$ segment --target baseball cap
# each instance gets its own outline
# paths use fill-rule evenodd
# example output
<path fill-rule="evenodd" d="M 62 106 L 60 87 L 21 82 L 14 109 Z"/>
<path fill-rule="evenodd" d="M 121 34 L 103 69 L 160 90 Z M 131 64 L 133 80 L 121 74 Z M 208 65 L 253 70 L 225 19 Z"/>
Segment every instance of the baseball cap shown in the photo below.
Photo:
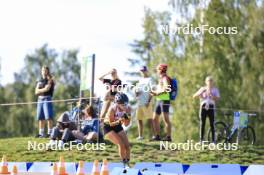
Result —
<path fill-rule="evenodd" d="M 147 67 L 146 66 L 142 66 L 140 69 L 140 71 L 144 72 L 148 71 Z"/>

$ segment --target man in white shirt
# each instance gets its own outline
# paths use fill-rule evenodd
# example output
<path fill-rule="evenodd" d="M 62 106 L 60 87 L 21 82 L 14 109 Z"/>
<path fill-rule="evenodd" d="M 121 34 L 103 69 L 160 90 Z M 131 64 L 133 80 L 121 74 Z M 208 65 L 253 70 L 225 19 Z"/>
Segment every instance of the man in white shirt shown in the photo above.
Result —
<path fill-rule="evenodd" d="M 137 140 L 143 140 L 143 120 L 146 119 L 147 119 L 150 130 L 150 132 L 153 132 L 153 126 L 152 115 L 153 111 L 151 101 L 152 96 L 150 94 L 151 88 L 153 83 L 151 77 L 149 77 L 148 71 L 146 66 L 142 66 L 144 67 L 141 67 L 140 72 L 142 77 L 139 81 L 136 87 L 136 94 L 137 104 L 136 117 L 138 121 L 138 132 L 139 136 L 138 136 Z"/>

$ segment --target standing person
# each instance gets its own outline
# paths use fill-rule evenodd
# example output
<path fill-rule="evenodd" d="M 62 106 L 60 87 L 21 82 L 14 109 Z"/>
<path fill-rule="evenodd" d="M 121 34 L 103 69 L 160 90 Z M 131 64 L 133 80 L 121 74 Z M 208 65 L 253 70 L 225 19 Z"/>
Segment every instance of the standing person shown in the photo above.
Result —
<path fill-rule="evenodd" d="M 150 76 L 149 78 L 148 70 L 146 66 L 143 66 L 140 70 L 141 75 L 142 77 L 139 81 L 137 85 L 136 92 L 137 104 L 136 117 L 138 121 L 138 135 L 139 133 L 137 140 L 143 140 L 143 119 L 147 119 L 148 124 L 150 129 L 150 132 L 154 132 L 153 128 L 152 115 L 152 106 L 151 101 L 152 97 L 150 93 L 150 92 L 152 85 L 152 80 Z"/>
<path fill-rule="evenodd" d="M 204 133 L 206 121 L 206 117 L 208 116 L 209 117 L 210 125 L 212 133 L 212 142 L 215 142 L 215 129 L 214 124 L 215 112 L 215 108 L 216 102 L 220 97 L 219 91 L 213 84 L 213 80 L 211 76 L 207 76 L 205 80 L 205 82 L 206 86 L 200 88 L 193 96 L 193 98 L 200 98 L 200 110 L 199 114 L 200 120 L 200 141 L 201 143 L 204 139 Z"/>
<path fill-rule="evenodd" d="M 114 103 L 108 110 L 106 116 L 104 120 L 104 133 L 105 137 L 113 143 L 118 146 L 119 155 L 121 159 L 125 166 L 129 165 L 130 157 L 130 146 L 127 135 L 126 134 L 122 126 L 122 122 L 125 126 L 128 126 L 130 122 L 130 117 L 131 109 L 128 105 L 129 100 L 127 96 L 123 93 L 117 93 L 115 97 Z"/>
<path fill-rule="evenodd" d="M 122 82 L 119 78 L 116 69 L 112 69 L 111 71 L 103 75 L 98 79 L 104 83 L 102 84 L 106 84 L 107 86 L 107 94 L 105 95 L 104 102 L 102 109 L 101 115 L 100 118 L 104 118 L 108 109 L 113 101 L 114 101 L 115 96 L 117 93 L 122 84 Z M 108 75 L 111 75 L 111 79 L 106 79 L 104 78 Z"/>
<path fill-rule="evenodd" d="M 35 89 L 35 95 L 39 96 L 38 97 L 37 112 L 37 116 L 39 131 L 38 135 L 35 137 L 44 137 L 44 132 L 45 122 L 46 120 L 48 124 L 48 128 L 47 137 L 49 137 L 52 131 L 53 109 L 53 107 L 52 102 L 50 102 L 52 99 L 53 94 L 55 85 L 54 79 L 53 78 L 48 67 L 47 66 L 43 66 L 41 70 L 42 78 L 38 82 Z"/>
<path fill-rule="evenodd" d="M 166 136 L 161 140 L 165 141 L 172 141 L 171 136 L 171 123 L 169 118 L 170 98 L 170 77 L 168 77 L 167 72 L 168 67 L 167 64 L 159 64 L 157 67 L 157 71 L 159 78 L 159 82 L 156 91 L 152 91 L 151 94 L 156 97 L 157 102 L 156 103 L 153 116 L 153 124 L 155 132 L 155 136 L 151 139 L 154 141 L 158 141 L 162 139 L 160 139 L 160 127 L 159 116 L 162 114 L 165 125 Z"/>

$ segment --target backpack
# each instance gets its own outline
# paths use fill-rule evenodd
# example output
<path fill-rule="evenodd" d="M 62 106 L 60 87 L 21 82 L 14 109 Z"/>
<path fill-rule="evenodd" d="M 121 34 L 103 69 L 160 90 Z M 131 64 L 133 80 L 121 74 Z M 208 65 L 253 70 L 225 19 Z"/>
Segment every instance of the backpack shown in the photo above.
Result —
<path fill-rule="evenodd" d="M 170 92 L 170 100 L 176 100 L 176 98 L 178 94 L 178 86 L 177 79 L 175 78 L 171 78 L 168 76 L 166 76 L 170 83 L 171 92 L 170 90 L 169 94 Z"/>
<path fill-rule="evenodd" d="M 170 100 L 175 100 L 178 94 L 178 86 L 177 79 L 175 78 L 174 78 L 170 79 L 171 90 L 170 93 Z"/>

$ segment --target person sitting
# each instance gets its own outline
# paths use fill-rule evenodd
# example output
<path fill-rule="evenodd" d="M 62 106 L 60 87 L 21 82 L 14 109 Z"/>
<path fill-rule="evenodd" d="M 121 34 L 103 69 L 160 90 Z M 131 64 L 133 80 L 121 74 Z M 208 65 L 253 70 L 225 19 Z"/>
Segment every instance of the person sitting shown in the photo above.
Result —
<path fill-rule="evenodd" d="M 83 112 L 83 118 L 84 120 L 80 131 L 76 130 L 73 131 L 73 135 L 78 139 L 84 142 L 98 142 L 96 141 L 101 140 L 102 137 L 100 133 L 100 125 L 99 120 L 96 116 L 94 109 L 91 105 L 87 105 L 85 109 L 81 112 Z"/>
<path fill-rule="evenodd" d="M 69 117 L 69 113 L 67 112 L 63 112 L 65 113 L 62 113 L 60 117 L 59 117 L 57 121 L 57 125 L 53 128 L 51 133 L 50 138 L 51 139 L 49 143 L 50 146 L 56 145 L 58 143 L 58 148 L 63 148 L 64 144 L 64 143 L 75 140 L 75 136 L 73 135 L 72 131 L 77 129 L 77 126 L 75 122 L 74 121 L 70 121 Z M 57 142 L 57 140 L 58 140 L 60 141 Z"/>

